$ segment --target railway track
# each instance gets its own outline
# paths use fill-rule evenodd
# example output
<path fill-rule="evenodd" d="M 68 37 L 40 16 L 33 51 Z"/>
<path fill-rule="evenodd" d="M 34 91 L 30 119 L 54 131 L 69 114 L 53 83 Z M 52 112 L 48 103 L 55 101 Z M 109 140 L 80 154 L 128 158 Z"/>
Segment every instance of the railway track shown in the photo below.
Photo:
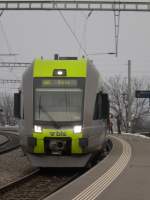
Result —
<path fill-rule="evenodd" d="M 79 176 L 81 174 L 81 170 L 79 171 L 78 171 L 74 169 L 68 171 L 68 168 L 67 170 L 63 169 L 56 170 L 56 169 L 48 169 L 44 171 L 38 170 L 34 171 L 33 173 L 17 181 L 5 186 L 2 188 L 0 188 L 0 200 L 41 200 L 45 198 L 47 196 L 54 192 L 68 183 Z"/>
<path fill-rule="evenodd" d="M 5 137 L 7 138 L 6 142 L 2 143 L 0 146 L 0 154 L 10 151 L 19 147 L 20 145 L 19 139 L 18 135 L 15 134 L 7 131 L 0 131 L 0 135 Z"/>
<path fill-rule="evenodd" d="M 30 174 L 16 181 L 4 186 L 0 188 L 0 200 L 41 200 L 48 196 L 54 192 L 70 182 L 85 172 L 85 170 L 78 169 L 63 169 L 57 168 L 59 169 L 54 169 L 50 168 L 50 169 L 41 170 L 37 169 Z M 103 159 L 106 155 L 102 154 L 101 159 L 100 160 L 100 156 L 96 158 L 98 162 L 99 161 Z M 109 151 L 111 150 L 110 143 L 109 145 L 110 148 Z M 96 163 L 97 162 L 93 163 L 96 164 Z"/>

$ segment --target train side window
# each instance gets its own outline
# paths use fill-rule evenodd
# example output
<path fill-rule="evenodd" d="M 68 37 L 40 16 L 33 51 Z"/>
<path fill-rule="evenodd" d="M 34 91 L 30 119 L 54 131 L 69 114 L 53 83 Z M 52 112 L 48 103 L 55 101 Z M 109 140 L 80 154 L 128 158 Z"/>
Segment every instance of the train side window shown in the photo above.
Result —
<path fill-rule="evenodd" d="M 21 112 L 20 110 L 21 113 L 21 119 L 24 119 L 24 108 L 23 95 L 21 90 L 21 101 L 20 99 L 21 105 L 20 104 Z"/>
<path fill-rule="evenodd" d="M 98 93 L 97 94 L 95 103 L 94 114 L 93 119 L 96 120 L 103 119 L 107 119 L 109 116 L 109 103 L 108 94 L 100 92 Z"/>
<path fill-rule="evenodd" d="M 15 118 L 19 118 L 20 120 L 21 116 L 21 91 L 19 91 L 19 92 L 14 94 L 14 114 Z"/>
<path fill-rule="evenodd" d="M 108 119 L 109 117 L 109 110 L 110 108 L 108 94 L 106 93 L 102 93 L 102 102 L 101 117 L 103 119 Z"/>
<path fill-rule="evenodd" d="M 102 92 L 97 93 L 95 104 L 94 113 L 93 119 L 96 120 L 101 119 L 101 109 L 102 105 L 101 107 L 102 102 L 101 93 Z"/>
<path fill-rule="evenodd" d="M 22 115 L 22 119 L 24 119 L 24 108 L 23 106 Z"/>

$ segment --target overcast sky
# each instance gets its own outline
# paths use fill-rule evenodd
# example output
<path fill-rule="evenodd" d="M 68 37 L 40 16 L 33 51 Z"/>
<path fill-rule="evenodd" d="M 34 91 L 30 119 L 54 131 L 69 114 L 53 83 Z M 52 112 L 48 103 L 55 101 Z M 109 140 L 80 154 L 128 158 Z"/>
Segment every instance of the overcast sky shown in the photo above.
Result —
<path fill-rule="evenodd" d="M 64 22 L 58 11 L 6 11 L 0 19 L 1 23 L 0 28 L 0 53 L 6 53 L 11 52 L 20 54 L 14 58 L 0 57 L 1 61 L 32 62 L 35 58 L 43 56 L 45 58 L 53 58 L 54 53 L 58 53 L 62 56 L 76 56 L 81 57 L 83 54 L 72 34 Z M 150 67 L 150 13 L 136 12 L 121 12 L 120 24 L 119 47 L 119 54 L 117 58 L 113 55 L 106 55 L 92 56 L 90 57 L 94 62 L 100 73 L 105 77 L 113 76 L 113 75 L 118 74 L 122 76 L 127 76 L 127 65 L 128 59 L 132 59 L 132 76 L 143 77 L 149 79 Z M 114 52 L 115 48 L 114 37 L 114 17 L 113 12 L 93 12 L 88 21 L 86 18 L 89 12 L 62 12 L 82 44 L 83 47 L 86 48 L 87 53 L 101 53 Z M 5 69 L 1 69 L 0 75 L 0 79 L 5 78 L 12 78 L 10 79 L 20 78 L 22 73 L 17 70 L 10 73 Z M 8 41 L 6 43 L 6 36 Z"/>

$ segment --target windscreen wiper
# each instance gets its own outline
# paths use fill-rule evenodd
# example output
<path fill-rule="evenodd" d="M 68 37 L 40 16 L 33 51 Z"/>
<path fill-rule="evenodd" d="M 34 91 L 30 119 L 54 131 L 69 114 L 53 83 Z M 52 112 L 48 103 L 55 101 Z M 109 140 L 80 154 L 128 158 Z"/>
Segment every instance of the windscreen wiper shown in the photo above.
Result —
<path fill-rule="evenodd" d="M 39 110 L 41 110 L 46 114 L 53 124 L 55 128 L 59 129 L 60 128 L 60 124 L 59 126 L 58 124 L 53 118 L 44 108 L 41 104 L 40 102 L 39 106 Z"/>

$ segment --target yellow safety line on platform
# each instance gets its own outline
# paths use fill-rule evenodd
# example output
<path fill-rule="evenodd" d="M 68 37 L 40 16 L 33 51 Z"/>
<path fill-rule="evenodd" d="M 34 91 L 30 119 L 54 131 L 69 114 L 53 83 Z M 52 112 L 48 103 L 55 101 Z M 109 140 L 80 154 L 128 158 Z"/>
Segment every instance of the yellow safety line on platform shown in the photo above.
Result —
<path fill-rule="evenodd" d="M 116 139 L 120 141 L 123 146 L 123 151 L 120 157 L 119 158 L 112 167 L 99 178 L 89 186 L 80 193 L 74 198 L 71 200 L 93 200 L 97 198 L 114 180 L 118 177 L 125 168 L 127 165 L 131 157 L 131 146 L 125 141 L 124 140 L 113 136 Z"/>

